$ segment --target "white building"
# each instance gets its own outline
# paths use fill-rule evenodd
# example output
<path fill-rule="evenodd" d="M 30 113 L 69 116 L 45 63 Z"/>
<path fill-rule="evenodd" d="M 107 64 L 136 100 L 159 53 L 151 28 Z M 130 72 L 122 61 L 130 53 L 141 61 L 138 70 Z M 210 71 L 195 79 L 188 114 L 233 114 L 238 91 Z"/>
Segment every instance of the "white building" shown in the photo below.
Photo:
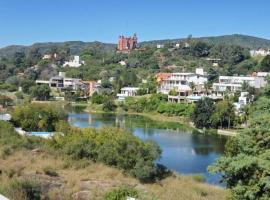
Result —
<path fill-rule="evenodd" d="M 122 66 L 126 66 L 126 62 L 122 60 L 118 62 L 120 63 L 119 64 Z"/>
<path fill-rule="evenodd" d="M 76 67 L 74 68 L 80 67 L 83 63 L 84 65 L 84 61 L 82 61 L 80 60 L 80 56 L 74 56 L 74 59 L 69 61 L 66 61 L 63 66 L 64 67 Z"/>
<path fill-rule="evenodd" d="M 186 101 L 187 96 L 189 96 L 196 91 L 196 94 L 199 95 L 204 89 L 204 83 L 208 80 L 203 71 L 203 69 L 199 68 L 197 70 L 196 68 L 196 73 L 161 73 L 156 75 L 158 84 L 157 92 L 160 93 L 167 94 L 168 96 L 169 101 L 177 102 Z M 170 95 L 171 90 L 177 93 L 177 95 Z"/>
<path fill-rule="evenodd" d="M 241 92 L 239 99 L 238 97 L 238 102 L 234 103 L 235 106 L 238 112 L 240 109 L 240 108 L 246 105 L 252 101 L 253 100 L 248 98 L 249 93 L 247 92 Z"/>
<path fill-rule="evenodd" d="M 242 89 L 242 85 L 245 81 L 250 86 L 256 88 L 260 88 L 265 86 L 267 82 L 265 80 L 265 76 L 220 76 L 219 79 L 219 83 L 214 83 L 213 86 L 213 91 L 214 91 L 223 95 L 225 91 L 233 93 Z M 260 74 L 263 75 L 265 74 Z"/>
<path fill-rule="evenodd" d="M 250 54 L 253 58 L 253 56 L 263 56 L 270 55 L 270 50 L 269 49 L 267 50 L 261 48 L 261 49 L 256 50 L 252 50 L 251 49 Z"/>
<path fill-rule="evenodd" d="M 157 49 L 165 48 L 163 47 L 165 46 L 161 44 L 157 44 Z"/>
<path fill-rule="evenodd" d="M 81 81 L 81 79 L 70 78 L 66 77 L 65 73 L 60 71 L 58 76 L 51 77 L 50 80 L 36 80 L 36 84 L 39 85 L 46 84 L 52 89 L 67 89 L 76 90 L 80 88 L 84 84 Z"/>
<path fill-rule="evenodd" d="M 125 87 L 121 89 L 121 93 L 117 94 L 118 100 L 122 101 L 125 100 L 126 96 L 127 97 L 137 96 L 136 95 L 139 89 L 138 87 Z"/>

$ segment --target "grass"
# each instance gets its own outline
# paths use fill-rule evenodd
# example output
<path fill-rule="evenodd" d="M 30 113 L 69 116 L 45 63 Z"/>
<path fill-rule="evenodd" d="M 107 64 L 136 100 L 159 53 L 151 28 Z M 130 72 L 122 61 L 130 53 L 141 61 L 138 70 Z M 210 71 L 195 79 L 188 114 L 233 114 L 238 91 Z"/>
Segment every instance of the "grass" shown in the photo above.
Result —
<path fill-rule="evenodd" d="M 150 200 L 154 199 L 165 200 L 188 200 L 221 200 L 226 199 L 227 191 L 221 188 L 203 183 L 191 177 L 182 176 L 177 174 L 170 176 L 157 183 L 151 184 L 142 184 L 136 179 L 124 174 L 119 170 L 104 165 L 100 163 L 95 163 L 84 161 L 73 161 L 60 159 L 59 157 L 43 152 L 34 152 L 27 150 L 20 150 L 22 151 L 17 151 L 12 154 L 0 159 L 0 171 L 2 172 L 0 175 L 0 190 L 5 196 L 9 184 L 16 179 L 24 177 L 28 178 L 34 175 L 40 177 L 55 181 L 60 180 L 64 182 L 64 187 L 57 188 L 53 188 L 47 193 L 51 200 L 57 199 L 65 197 L 66 200 L 71 199 L 73 194 L 79 191 L 90 189 L 93 199 L 103 199 L 105 193 L 119 187 L 135 187 L 143 198 L 141 199 Z M 51 172 L 57 172 L 57 176 L 51 177 Z M 46 166 L 54 166 L 52 168 Z M 77 162 L 84 162 L 81 164 Z M 50 173 L 48 174 L 48 167 Z"/>

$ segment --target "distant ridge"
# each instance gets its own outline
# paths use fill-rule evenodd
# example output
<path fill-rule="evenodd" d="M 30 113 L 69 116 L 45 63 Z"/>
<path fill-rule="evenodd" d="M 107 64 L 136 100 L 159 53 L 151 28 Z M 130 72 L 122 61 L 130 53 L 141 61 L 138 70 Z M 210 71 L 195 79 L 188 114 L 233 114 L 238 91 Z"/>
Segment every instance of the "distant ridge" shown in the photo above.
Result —
<path fill-rule="evenodd" d="M 44 53 L 49 50 L 53 47 L 65 47 L 65 46 L 69 47 L 72 55 L 76 54 L 80 54 L 81 50 L 86 49 L 84 48 L 95 47 L 100 46 L 103 51 L 111 51 L 115 49 L 116 45 L 114 44 L 98 42 L 98 41 L 91 42 L 73 41 L 69 41 L 65 42 L 56 42 L 36 43 L 30 46 L 16 45 L 12 45 L 2 48 L 0 48 L 0 57 L 8 57 L 12 56 L 16 52 L 23 52 L 27 54 L 27 53 L 32 47 L 36 47 L 39 48 L 41 53 Z"/>
<path fill-rule="evenodd" d="M 116 44 L 98 42 L 98 41 L 93 42 L 71 41 L 65 42 L 58 42 L 36 43 L 29 46 L 17 45 L 13 45 L 2 48 L 0 48 L 0 57 L 8 57 L 12 56 L 16 52 L 22 52 L 27 53 L 31 47 L 39 47 L 42 54 L 54 46 L 59 47 L 66 46 L 70 48 L 72 54 L 80 54 L 81 50 L 86 48 L 98 46 L 104 51 L 108 52 L 116 49 Z M 214 45 L 221 44 L 237 45 L 248 48 L 253 49 L 263 48 L 270 49 L 270 40 L 262 38 L 252 36 L 237 34 L 230 35 L 216 36 L 192 38 L 194 39 L 204 41 Z M 159 40 L 145 41 L 138 44 L 142 46 L 149 45 L 154 46 L 157 44 L 164 44 L 170 42 L 175 43 L 180 41 L 184 41 L 188 38 L 181 38 L 177 39 L 171 39 Z M 117 37 L 116 40 L 117 42 Z"/>
<path fill-rule="evenodd" d="M 270 40 L 262 38 L 252 36 L 237 34 L 231 34 L 233 35 L 213 36 L 192 38 L 194 39 L 203 41 L 208 42 L 215 45 L 219 44 L 223 44 L 236 45 L 252 49 L 265 48 L 270 48 Z M 170 42 L 176 43 L 174 42 L 184 41 L 188 39 L 186 38 L 180 38 L 178 39 L 170 39 L 160 40 L 146 41 L 141 43 L 141 45 L 151 45 L 162 44 Z"/>

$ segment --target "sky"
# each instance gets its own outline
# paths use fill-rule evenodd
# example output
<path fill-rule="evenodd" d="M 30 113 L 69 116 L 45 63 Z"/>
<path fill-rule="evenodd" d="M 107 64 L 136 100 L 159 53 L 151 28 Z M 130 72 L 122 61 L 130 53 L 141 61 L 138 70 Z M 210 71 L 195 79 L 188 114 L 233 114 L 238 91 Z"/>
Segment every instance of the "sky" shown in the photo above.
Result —
<path fill-rule="evenodd" d="M 28 0 L 0 0 L 0 47 L 11 45 L 28 45 L 39 42 L 83 41 L 98 41 L 112 43 L 117 43 L 118 37 L 121 34 L 129 36 L 136 32 L 140 41 L 144 41 L 162 39 L 184 38 L 191 34 L 193 37 L 222 35 L 235 33 L 255 36 L 270 39 L 270 28 L 269 24 L 270 18 L 270 0 L 132 0 Z"/>

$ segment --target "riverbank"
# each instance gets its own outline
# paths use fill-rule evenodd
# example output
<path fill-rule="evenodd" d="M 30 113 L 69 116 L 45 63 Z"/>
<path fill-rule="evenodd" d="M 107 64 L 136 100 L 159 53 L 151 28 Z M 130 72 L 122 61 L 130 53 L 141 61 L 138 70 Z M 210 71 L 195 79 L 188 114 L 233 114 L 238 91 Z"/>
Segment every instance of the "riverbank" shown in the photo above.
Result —
<path fill-rule="evenodd" d="M 156 183 L 142 184 L 137 180 L 127 175 L 123 174 L 120 170 L 97 163 L 90 162 L 86 160 L 78 161 L 64 160 L 56 155 L 52 155 L 40 149 L 31 151 L 27 150 L 14 151 L 10 156 L 0 157 L 1 166 L 0 185 L 0 189 L 3 194 L 11 199 L 16 193 L 8 190 L 9 185 L 15 180 L 21 179 L 25 179 L 29 181 L 33 179 L 41 186 L 41 191 L 44 196 L 48 196 L 52 200 L 56 200 L 63 199 L 67 200 L 76 199 L 85 200 L 89 199 L 98 200 L 102 200 L 105 193 L 119 187 L 124 186 L 135 188 L 139 193 L 143 199 L 148 200 L 152 199 L 167 200 L 184 200 L 188 199 L 197 200 L 225 200 L 228 196 L 228 192 L 221 188 L 203 183 L 197 177 L 182 176 L 178 174 L 174 174 Z M 4 150 L 0 148 L 0 153 Z"/>
<path fill-rule="evenodd" d="M 146 117 L 154 121 L 161 122 L 166 122 L 171 123 L 169 122 L 177 123 L 182 126 L 186 127 L 188 129 L 198 131 L 201 133 L 205 133 L 205 131 L 203 130 L 197 129 L 189 118 L 185 117 L 173 116 L 169 116 L 155 112 L 147 112 L 137 113 L 139 112 L 126 111 L 122 109 L 117 109 L 113 112 L 106 112 L 102 110 L 102 105 L 97 105 L 88 103 L 66 102 L 67 101 L 60 102 L 56 102 L 48 101 L 44 103 L 55 103 L 60 105 L 58 106 L 64 106 L 69 104 L 76 107 L 76 106 L 84 108 L 81 110 L 90 113 L 101 113 L 99 114 L 105 113 L 103 114 L 109 113 L 118 114 L 125 115 L 123 114 L 133 115 L 137 115 Z M 216 131 L 212 131 L 212 132 L 216 132 L 217 135 L 233 137 L 237 135 L 238 134 L 237 129 L 217 129 Z M 32 103 L 43 103 L 45 102 L 36 101 Z"/>
<path fill-rule="evenodd" d="M 191 121 L 191 120 L 185 117 L 173 116 L 168 116 L 154 112 L 144 112 L 140 113 L 136 112 L 126 111 L 119 109 L 118 109 L 114 112 L 111 113 L 117 114 L 121 114 L 138 115 L 143 116 L 155 121 L 162 122 L 172 122 L 177 123 L 183 125 L 188 128 L 192 130 L 196 130 L 202 133 L 205 133 L 205 130 L 197 129 Z M 103 111 L 101 106 L 97 105 L 81 104 L 74 104 L 72 105 L 86 106 L 86 108 L 84 111 L 91 113 L 109 113 Z M 217 135 L 225 136 L 229 136 L 232 137 L 237 135 L 238 134 L 237 129 L 217 129 L 216 131 L 212 131 L 212 132 L 216 132 Z"/>

